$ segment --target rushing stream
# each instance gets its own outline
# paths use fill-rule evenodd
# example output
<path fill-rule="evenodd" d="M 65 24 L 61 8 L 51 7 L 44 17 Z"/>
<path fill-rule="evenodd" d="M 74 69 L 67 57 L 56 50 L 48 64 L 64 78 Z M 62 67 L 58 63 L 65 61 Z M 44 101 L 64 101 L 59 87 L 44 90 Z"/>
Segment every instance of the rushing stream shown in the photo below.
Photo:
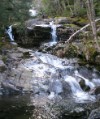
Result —
<path fill-rule="evenodd" d="M 80 67 L 77 63 L 78 59 L 74 58 L 75 59 L 62 59 L 47 53 L 46 54 L 39 52 L 30 50 L 30 52 L 31 58 L 27 59 L 23 59 L 24 61 L 23 63 L 19 63 L 17 67 L 16 68 L 12 68 L 12 73 L 14 70 L 19 73 L 18 71 L 22 71 L 22 73 L 26 71 L 26 77 L 32 83 L 28 85 L 31 87 L 31 91 L 33 91 L 35 96 L 36 97 L 41 96 L 37 99 L 40 99 L 40 97 L 46 97 L 47 100 L 53 100 L 57 98 L 55 97 L 60 97 L 61 100 L 63 100 L 63 96 L 66 101 L 68 97 L 66 96 L 67 94 L 68 93 L 69 97 L 74 100 L 74 103 L 82 103 L 95 102 L 96 100 L 96 95 L 91 93 L 97 86 L 100 86 L 100 75 L 97 70 L 94 69 L 90 70 L 88 68 Z M 1 96 L 0 99 L 0 119 L 31 119 L 32 111 L 34 110 L 34 106 L 29 106 L 31 105 L 33 100 L 35 100 L 34 96 L 26 95 L 20 95 L 16 96 Z M 57 38 L 56 31 L 57 25 L 53 24 L 55 23 L 51 21 L 49 25 L 40 25 L 43 27 L 51 27 L 52 42 L 49 43 L 53 44 L 57 43 Z M 8 30 L 5 32 L 7 32 L 9 36 L 11 41 L 14 41 L 14 38 L 12 34 L 12 26 L 10 26 Z M 22 82 L 25 77 L 23 78 L 21 73 L 20 80 Z M 83 88 L 80 82 L 84 82 L 84 86 Z M 88 87 L 89 90 L 84 90 L 84 87 Z M 39 104 L 43 103 L 42 102 L 41 100 L 38 104 Z M 27 84 L 22 84 L 27 87 Z M 23 93 L 25 93 L 24 90 L 23 88 Z M 70 91 L 68 92 L 65 91 L 68 90 Z M 27 74 L 28 71 L 29 74 Z"/>
<path fill-rule="evenodd" d="M 90 87 L 91 91 L 92 90 L 98 85 L 95 83 L 94 83 L 94 79 L 93 79 L 91 80 L 86 78 L 80 74 L 79 74 L 78 70 L 76 70 L 74 66 L 71 66 L 70 62 L 71 62 L 70 60 L 62 59 L 60 59 L 51 55 L 47 54 L 36 53 L 42 61 L 42 62 L 53 66 L 54 68 L 55 66 L 55 69 L 53 68 L 46 69 L 46 67 L 43 68 L 43 71 L 41 68 L 41 74 L 48 70 L 54 73 L 56 73 L 56 69 L 58 69 L 62 70 L 62 73 L 65 72 L 65 75 L 60 74 L 63 76 L 61 78 L 67 82 L 70 86 L 73 94 L 73 96 L 76 100 L 77 101 L 83 102 L 88 100 L 93 101 L 95 101 L 95 96 L 91 95 L 87 92 L 84 92 L 80 86 L 79 81 L 80 79 L 81 81 L 81 79 L 85 81 L 85 85 Z M 69 69 L 71 73 L 72 72 L 73 73 L 68 74 L 68 73 Z M 97 80 L 95 78 L 96 81 L 95 82 L 97 81 L 99 83 L 99 82 L 98 78 Z M 56 92 L 52 93 L 53 94 Z M 60 86 L 59 88 L 61 88 Z M 58 90 L 57 92 L 59 92 Z M 29 67 L 30 69 L 30 66 Z"/>
<path fill-rule="evenodd" d="M 72 99 L 76 102 L 73 103 L 82 103 L 95 102 L 96 100 L 95 95 L 91 95 L 90 93 L 96 86 L 100 86 L 100 80 L 99 82 L 100 77 L 95 70 L 92 70 L 92 71 L 90 75 L 92 76 L 92 79 L 84 78 L 87 76 L 80 73 L 81 66 L 79 69 L 79 66 L 75 65 L 77 63 L 77 59 L 61 59 L 55 56 L 48 54 L 41 53 L 39 52 L 35 52 L 31 51 L 31 57 L 34 59 L 29 59 L 24 62 L 24 64 L 19 64 L 19 66 L 21 69 L 25 69 L 27 72 L 31 72 L 34 78 L 31 81 L 32 84 L 34 85 L 34 84 L 39 87 L 39 86 L 42 87 L 37 90 L 40 90 L 38 94 L 36 92 L 36 96 L 35 97 L 32 95 L 28 95 L 8 96 L 1 96 L 0 99 L 0 119 L 33 119 L 31 117 L 34 110 L 34 101 L 37 102 L 38 105 L 41 105 L 41 103 L 44 103 L 46 99 L 52 100 L 54 99 L 62 93 L 64 92 L 62 81 L 65 85 L 67 83 L 69 86 L 65 88 L 71 88 L 70 95 L 70 99 L 66 96 L 66 100 L 73 100 Z M 84 91 L 81 86 L 79 82 L 81 81 L 79 80 L 84 80 L 86 86 L 89 86 L 90 90 L 91 91 Z M 46 84 L 44 84 L 46 80 L 46 82 L 49 81 L 50 83 L 50 85 Z M 84 73 L 88 74 L 91 70 L 88 70 Z M 46 93 L 46 90 L 49 90 L 50 94 Z M 83 73 L 85 71 L 84 67 L 83 69 Z M 60 98 L 63 100 L 63 97 Z M 67 92 L 65 92 L 65 93 L 69 93 Z M 37 78 L 38 76 L 38 80 Z"/>

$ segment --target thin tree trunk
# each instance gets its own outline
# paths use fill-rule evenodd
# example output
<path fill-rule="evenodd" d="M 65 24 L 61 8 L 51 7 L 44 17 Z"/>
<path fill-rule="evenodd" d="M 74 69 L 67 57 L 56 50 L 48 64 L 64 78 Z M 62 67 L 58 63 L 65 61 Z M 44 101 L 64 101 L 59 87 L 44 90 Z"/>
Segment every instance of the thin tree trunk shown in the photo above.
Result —
<path fill-rule="evenodd" d="M 88 16 L 91 26 L 94 39 L 96 43 L 96 47 L 100 50 L 97 37 L 97 34 L 95 20 L 95 13 L 94 9 L 93 0 L 87 0 L 86 4 L 87 8 L 87 12 Z"/>
<path fill-rule="evenodd" d="M 74 0 L 74 14 L 77 15 L 78 15 L 81 8 L 81 0 Z"/>
<path fill-rule="evenodd" d="M 72 17 L 74 13 L 71 7 L 70 8 L 69 0 L 67 0 L 67 3 L 70 10 Z"/>

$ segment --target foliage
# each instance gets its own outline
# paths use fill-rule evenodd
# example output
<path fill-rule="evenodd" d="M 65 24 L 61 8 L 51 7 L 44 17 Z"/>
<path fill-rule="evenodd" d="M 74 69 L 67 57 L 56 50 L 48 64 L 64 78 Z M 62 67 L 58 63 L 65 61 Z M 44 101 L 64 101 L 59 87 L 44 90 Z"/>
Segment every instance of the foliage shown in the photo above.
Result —
<path fill-rule="evenodd" d="M 33 0 L 35 1 L 40 1 L 38 2 L 37 3 L 37 4 L 41 4 L 36 6 L 38 6 L 38 8 L 40 7 L 39 13 L 45 14 L 49 16 L 55 16 L 53 17 L 58 16 L 78 16 L 82 17 L 87 15 L 86 10 L 86 3 L 85 5 L 86 0 Z M 94 2 L 96 14 L 98 17 L 100 14 L 100 1 L 96 0 L 94 0 Z M 36 2 L 34 4 L 36 5 Z"/>
<path fill-rule="evenodd" d="M 4 30 L 5 27 L 9 25 L 13 24 L 17 22 L 22 22 L 22 24 L 24 20 L 25 21 L 28 17 L 29 19 L 29 12 L 28 14 L 29 10 L 28 12 L 30 6 L 29 3 L 31 3 L 31 0 L 25 1 L 27 0 L 0 0 L 0 27 L 1 25 L 0 31 Z"/>

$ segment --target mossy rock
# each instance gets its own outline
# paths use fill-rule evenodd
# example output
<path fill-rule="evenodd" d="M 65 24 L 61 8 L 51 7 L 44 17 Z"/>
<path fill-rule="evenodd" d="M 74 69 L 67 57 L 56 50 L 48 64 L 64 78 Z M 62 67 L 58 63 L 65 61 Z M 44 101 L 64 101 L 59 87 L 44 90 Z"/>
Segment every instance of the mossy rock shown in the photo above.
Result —
<path fill-rule="evenodd" d="M 84 80 L 82 78 L 81 81 L 79 83 L 81 87 L 84 91 L 90 91 L 90 87 L 86 85 Z"/>
<path fill-rule="evenodd" d="M 72 58 L 79 56 L 78 55 L 77 51 L 77 47 L 71 44 L 70 44 L 65 48 L 64 49 L 65 54 L 64 52 L 65 56 L 65 57 Z"/>
<path fill-rule="evenodd" d="M 76 29 L 76 30 L 80 28 L 76 25 L 74 24 L 64 24 L 65 27 L 70 27 Z"/>
<path fill-rule="evenodd" d="M 98 54 L 96 48 L 94 46 L 93 44 L 92 46 L 91 42 L 89 45 L 88 43 L 85 47 L 84 45 L 83 51 L 83 55 L 84 55 L 86 60 L 90 62 L 94 62 L 95 60 L 95 58 L 97 55 Z"/>
<path fill-rule="evenodd" d="M 88 22 L 89 21 L 85 18 L 79 17 L 72 17 L 74 18 L 69 18 L 71 21 L 71 23 L 81 27 L 87 24 Z"/>

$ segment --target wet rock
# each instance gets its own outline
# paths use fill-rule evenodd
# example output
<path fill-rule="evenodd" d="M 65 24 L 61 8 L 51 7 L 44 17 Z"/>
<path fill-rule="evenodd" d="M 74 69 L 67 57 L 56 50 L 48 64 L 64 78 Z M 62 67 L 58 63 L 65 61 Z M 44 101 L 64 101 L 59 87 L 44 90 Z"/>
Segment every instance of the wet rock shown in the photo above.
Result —
<path fill-rule="evenodd" d="M 56 94 L 61 94 L 63 92 L 63 88 L 62 84 L 60 80 L 55 80 L 57 79 L 53 80 L 53 82 L 51 82 L 49 89 L 50 92 L 54 92 Z"/>
<path fill-rule="evenodd" d="M 17 48 L 18 52 L 25 53 L 31 51 L 29 50 L 24 48 L 18 47 Z"/>
<path fill-rule="evenodd" d="M 92 110 L 90 114 L 88 119 L 100 119 L 100 108 L 99 108 Z"/>
<path fill-rule="evenodd" d="M 57 28 L 57 32 L 58 40 L 61 41 L 66 41 L 69 37 L 69 35 L 70 37 L 72 33 L 73 35 L 74 29 L 73 28 L 62 26 L 61 26 Z"/>
<path fill-rule="evenodd" d="M 6 66 L 2 60 L 0 60 L 0 72 L 4 72 L 6 70 Z"/>
<path fill-rule="evenodd" d="M 40 46 L 41 43 L 49 41 L 51 38 L 51 28 L 49 27 L 35 26 L 30 29 L 28 27 L 26 30 L 26 34 L 24 34 L 20 37 L 23 37 L 22 40 L 20 39 L 15 40 L 21 45 L 28 47 L 33 47 Z M 28 36 L 24 38 L 24 35 Z"/>
<path fill-rule="evenodd" d="M 22 87 L 17 86 L 8 81 L 3 81 L 1 84 L 2 89 L 2 93 L 5 94 L 15 94 L 22 93 Z"/>
<path fill-rule="evenodd" d="M 100 86 L 99 86 L 95 88 L 94 93 L 96 95 L 100 94 Z"/>
<path fill-rule="evenodd" d="M 62 82 L 63 92 L 61 94 L 62 97 L 65 98 L 69 96 L 70 95 L 71 96 L 72 95 L 72 91 L 70 86 L 67 82 L 63 81 Z"/>
<path fill-rule="evenodd" d="M 24 27 L 26 28 L 22 27 L 24 28 L 20 28 L 20 26 L 16 26 L 15 29 L 17 29 L 13 31 L 14 33 L 14 37 L 16 42 L 20 45 L 26 47 L 35 47 L 40 46 L 40 44 L 44 42 L 48 42 L 51 38 L 51 29 L 48 22 L 48 24 L 47 24 L 43 21 L 38 21 L 34 20 L 36 21 L 33 20 L 33 21 L 29 23 Z M 43 24 L 47 25 L 46 27 L 41 25 Z"/>
<path fill-rule="evenodd" d="M 88 79 L 92 79 L 92 70 L 87 68 L 88 67 L 80 67 L 79 69 L 79 73 L 84 77 Z"/>
<path fill-rule="evenodd" d="M 9 52 L 9 57 L 12 59 L 17 60 L 23 56 L 23 53 L 17 53 L 19 52 L 15 53 L 13 52 L 10 54 Z"/>
<path fill-rule="evenodd" d="M 85 84 L 85 80 L 81 79 L 79 82 L 79 83 L 81 87 L 84 91 L 89 91 L 90 89 L 90 87 Z"/>
<path fill-rule="evenodd" d="M 75 107 L 77 108 L 73 109 L 69 112 L 67 112 L 65 111 L 62 116 L 62 119 L 68 118 L 69 119 L 74 119 L 72 118 L 79 119 L 86 119 L 86 116 L 87 114 L 85 109 L 81 107 Z"/>
<path fill-rule="evenodd" d="M 54 47 L 49 45 L 51 44 L 49 43 L 45 43 L 40 46 L 38 51 L 41 52 L 48 53 L 52 53 Z"/>

